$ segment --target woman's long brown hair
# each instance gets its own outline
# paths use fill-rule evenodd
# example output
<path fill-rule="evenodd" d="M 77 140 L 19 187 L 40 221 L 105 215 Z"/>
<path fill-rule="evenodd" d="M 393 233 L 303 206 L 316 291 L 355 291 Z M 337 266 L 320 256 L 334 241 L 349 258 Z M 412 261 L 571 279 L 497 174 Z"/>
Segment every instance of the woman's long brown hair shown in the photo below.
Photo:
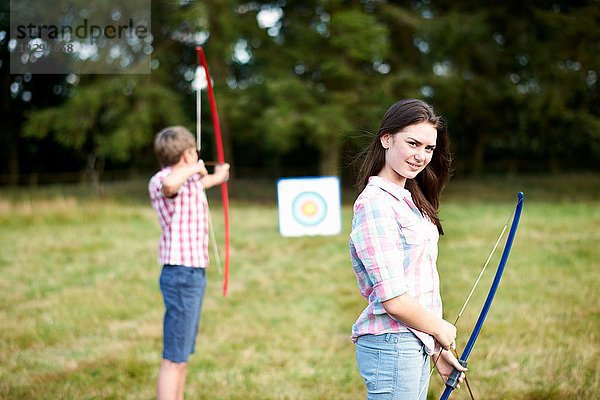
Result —
<path fill-rule="evenodd" d="M 405 187 L 411 194 L 414 202 L 418 209 L 424 214 L 437 226 L 439 233 L 443 235 L 443 229 L 438 215 L 440 196 L 451 175 L 451 157 L 447 127 L 442 117 L 436 115 L 433 107 L 423 101 L 416 99 L 405 99 L 397 102 L 388 109 L 383 118 L 378 132 L 364 152 L 364 159 L 358 174 L 357 183 L 358 188 L 362 191 L 366 186 L 370 177 L 378 174 L 383 168 L 385 164 L 385 150 L 382 146 L 380 138 L 383 134 L 388 133 L 394 135 L 408 126 L 424 122 L 432 124 L 437 130 L 436 148 L 433 153 L 432 159 L 425 169 L 414 178 L 406 180 Z"/>

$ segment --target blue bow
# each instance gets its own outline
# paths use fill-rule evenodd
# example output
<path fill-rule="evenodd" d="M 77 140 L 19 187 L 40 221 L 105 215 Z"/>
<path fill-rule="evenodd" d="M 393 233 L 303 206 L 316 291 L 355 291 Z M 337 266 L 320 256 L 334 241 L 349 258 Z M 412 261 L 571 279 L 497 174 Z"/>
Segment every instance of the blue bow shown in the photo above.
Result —
<path fill-rule="evenodd" d="M 495 276 L 484 305 L 481 311 L 476 324 L 471 334 L 468 342 L 462 354 L 459 359 L 459 363 L 465 367 L 467 366 L 467 360 L 473 348 L 492 303 L 506 265 L 519 222 L 524 201 L 524 196 L 522 192 L 518 192 L 518 198 L 512 223 L 499 265 L 496 272 Z M 461 373 L 455 368 L 446 383 L 446 388 L 439 400 L 447 400 L 457 384 Z"/>

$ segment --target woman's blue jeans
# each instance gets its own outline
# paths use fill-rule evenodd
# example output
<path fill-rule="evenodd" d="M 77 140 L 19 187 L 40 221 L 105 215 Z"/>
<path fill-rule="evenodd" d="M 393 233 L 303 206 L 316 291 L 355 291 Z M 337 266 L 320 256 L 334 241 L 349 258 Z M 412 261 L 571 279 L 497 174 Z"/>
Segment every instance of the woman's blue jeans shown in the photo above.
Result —
<path fill-rule="evenodd" d="M 364 335 L 359 337 L 356 343 L 356 357 L 359 371 L 365 382 L 367 389 L 367 400 L 426 400 L 429 381 L 429 358 L 421 341 L 412 332 L 401 332 L 376 335 Z M 417 399 L 420 392 L 421 396 Z"/>

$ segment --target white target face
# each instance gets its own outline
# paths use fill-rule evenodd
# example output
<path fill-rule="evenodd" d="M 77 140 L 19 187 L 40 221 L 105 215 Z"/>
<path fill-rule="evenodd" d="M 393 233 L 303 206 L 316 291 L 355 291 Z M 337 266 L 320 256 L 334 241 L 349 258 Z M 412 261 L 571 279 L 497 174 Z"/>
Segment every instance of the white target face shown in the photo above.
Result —
<path fill-rule="evenodd" d="M 301 224 L 308 226 L 313 226 L 322 222 L 327 214 L 327 205 L 322 196 L 314 192 L 302 192 L 293 200 L 292 209 L 293 217 Z"/>
<path fill-rule="evenodd" d="M 320 177 L 316 178 L 304 178 L 280 179 L 277 184 L 278 188 L 278 210 L 280 231 L 283 236 L 328 235 L 334 235 L 340 233 L 341 229 L 340 185 L 338 177 Z"/>

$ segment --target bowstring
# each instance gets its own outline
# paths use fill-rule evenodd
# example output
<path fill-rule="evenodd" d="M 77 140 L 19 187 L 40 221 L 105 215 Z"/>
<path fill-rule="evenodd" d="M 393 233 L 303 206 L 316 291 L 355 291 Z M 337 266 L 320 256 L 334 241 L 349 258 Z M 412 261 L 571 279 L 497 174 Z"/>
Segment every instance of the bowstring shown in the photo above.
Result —
<path fill-rule="evenodd" d="M 201 91 L 200 80 L 201 74 L 200 72 L 202 68 L 199 65 L 196 70 L 196 130 L 196 149 L 198 153 L 198 156 L 200 156 L 201 146 Z"/>
<path fill-rule="evenodd" d="M 201 73 L 204 69 L 199 65 L 196 70 L 196 145 L 196 149 L 200 159 L 201 147 L 201 99 Z M 208 221 L 209 229 L 210 241 L 212 244 L 213 251 L 218 268 L 221 277 L 223 274 L 223 269 L 214 231 L 214 225 L 212 221 L 211 213 L 208 201 L 208 196 L 206 196 Z"/>
<path fill-rule="evenodd" d="M 453 324 L 455 326 L 461 317 L 477 286 L 497 248 L 508 227 L 508 225 L 513 218 L 516 210 L 516 206 L 506 221 L 486 261 L 470 291 L 470 292 L 462 306 Z M 435 360 L 428 376 L 428 380 L 430 379 L 436 367 L 443 350 L 442 348 Z M 465 382 L 472 400 L 474 399 L 471 389 L 465 374 Z M 419 399 L 425 387 L 424 385 L 416 399 Z M 453 350 L 454 354 L 458 360 L 459 356 L 455 348 Z M 520 198 L 518 202 L 522 202 Z"/>
<path fill-rule="evenodd" d="M 216 240 L 216 236 L 214 230 L 214 226 L 212 220 L 210 209 L 208 213 L 207 212 L 209 225 L 210 241 L 212 242 L 213 252 L 215 257 L 219 272 L 220 276 L 223 276 L 223 269 L 219 252 Z M 207 205 L 208 203 L 208 198 L 207 200 Z"/>
<path fill-rule="evenodd" d="M 471 289 L 471 290 L 461 309 L 453 325 L 457 326 L 456 325 L 463 313 L 486 269 L 501 240 L 504 234 L 507 229 L 510 222 L 514 217 L 516 211 L 516 207 L 515 207 L 506 221 L 499 236 L 494 245 L 492 250 L 489 255 L 484 265 Z"/>

